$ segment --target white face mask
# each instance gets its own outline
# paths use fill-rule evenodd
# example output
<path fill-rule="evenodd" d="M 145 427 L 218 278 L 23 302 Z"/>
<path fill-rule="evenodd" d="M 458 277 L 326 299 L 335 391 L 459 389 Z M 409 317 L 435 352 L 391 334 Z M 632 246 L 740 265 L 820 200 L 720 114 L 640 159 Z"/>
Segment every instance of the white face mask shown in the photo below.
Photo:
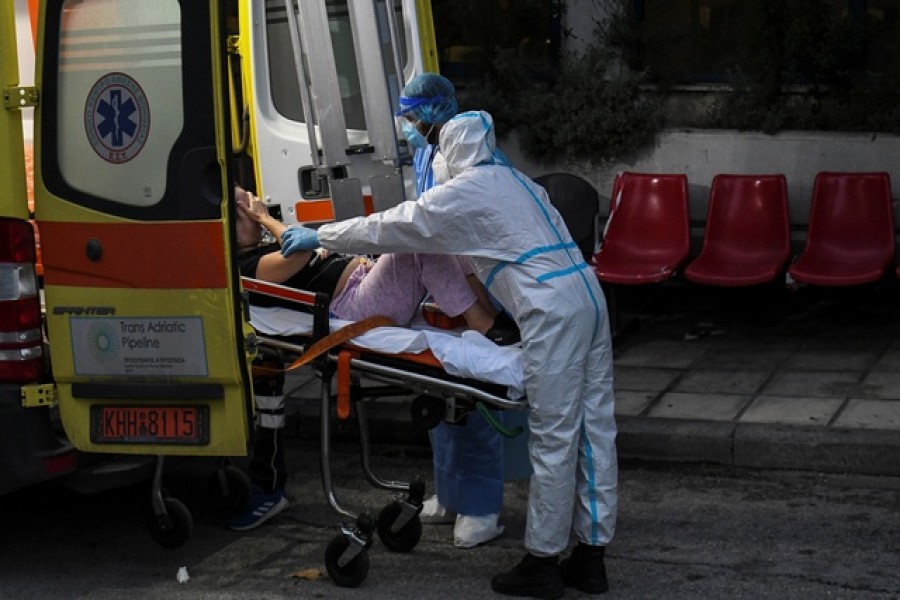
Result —
<path fill-rule="evenodd" d="M 445 183 L 451 179 L 451 176 L 447 162 L 443 154 L 439 150 L 433 160 L 431 165 L 435 184 L 440 184 Z"/>

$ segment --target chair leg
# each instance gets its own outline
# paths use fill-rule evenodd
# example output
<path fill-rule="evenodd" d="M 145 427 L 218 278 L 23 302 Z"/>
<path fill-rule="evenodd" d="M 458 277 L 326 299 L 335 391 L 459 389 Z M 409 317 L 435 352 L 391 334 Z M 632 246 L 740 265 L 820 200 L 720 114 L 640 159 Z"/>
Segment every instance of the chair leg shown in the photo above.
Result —
<path fill-rule="evenodd" d="M 618 327 L 618 306 L 615 289 L 611 284 L 608 284 L 601 281 L 601 289 L 603 290 L 605 298 L 612 337 L 615 338 Z"/>
<path fill-rule="evenodd" d="M 611 331 L 611 336 L 614 342 L 621 341 L 625 334 L 637 328 L 639 324 L 638 319 L 634 318 L 623 321 L 619 310 L 617 288 L 612 284 L 601 282 L 601 287 L 605 295 Z"/>

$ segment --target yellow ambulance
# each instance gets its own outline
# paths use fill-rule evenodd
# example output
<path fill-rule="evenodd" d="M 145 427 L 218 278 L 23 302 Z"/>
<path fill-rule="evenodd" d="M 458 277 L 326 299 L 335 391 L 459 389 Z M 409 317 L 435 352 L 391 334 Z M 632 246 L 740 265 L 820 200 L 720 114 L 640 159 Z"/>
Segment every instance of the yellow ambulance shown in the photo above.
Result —
<path fill-rule="evenodd" d="M 437 68 L 429 3 L 423 0 L 302 0 L 8 0 L 0 6 L 0 59 L 4 104 L 0 117 L 0 407 L 0 493 L 81 470 L 96 456 L 150 458 L 154 475 L 151 529 L 159 543 L 176 547 L 190 535 L 191 515 L 180 501 L 160 493 L 164 457 L 246 456 L 253 431 L 254 403 L 249 367 L 257 348 L 236 266 L 234 183 L 252 190 L 265 200 L 271 213 L 287 223 L 314 223 L 377 211 L 411 197 L 413 177 L 409 149 L 398 138 L 394 114 L 400 89 L 416 73 Z M 26 159 L 33 164 L 33 184 L 26 183 Z M 39 262 L 32 220 L 39 231 Z"/>

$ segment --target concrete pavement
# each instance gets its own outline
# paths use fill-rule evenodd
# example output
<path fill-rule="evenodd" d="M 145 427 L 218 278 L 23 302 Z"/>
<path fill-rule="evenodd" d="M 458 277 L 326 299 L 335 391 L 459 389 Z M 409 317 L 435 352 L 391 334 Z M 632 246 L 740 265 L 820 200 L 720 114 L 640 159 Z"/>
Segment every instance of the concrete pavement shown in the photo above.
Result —
<path fill-rule="evenodd" d="M 622 333 L 617 339 L 615 365 L 620 453 L 627 458 L 717 463 L 742 467 L 883 475 L 900 475 L 900 317 L 900 290 L 895 282 L 849 289 L 804 289 L 790 291 L 781 286 L 749 290 L 715 289 L 675 282 L 655 289 L 617 289 Z"/>

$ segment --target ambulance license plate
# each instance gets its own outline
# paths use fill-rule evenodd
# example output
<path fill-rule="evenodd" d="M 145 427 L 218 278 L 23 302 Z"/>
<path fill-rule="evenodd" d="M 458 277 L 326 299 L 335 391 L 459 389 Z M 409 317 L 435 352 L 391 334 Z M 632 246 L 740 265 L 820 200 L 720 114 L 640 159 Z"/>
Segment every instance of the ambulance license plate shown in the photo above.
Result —
<path fill-rule="evenodd" d="M 172 445 L 205 445 L 209 443 L 209 406 L 103 406 L 93 405 L 91 409 L 91 442 L 101 444 L 149 444 Z"/>

